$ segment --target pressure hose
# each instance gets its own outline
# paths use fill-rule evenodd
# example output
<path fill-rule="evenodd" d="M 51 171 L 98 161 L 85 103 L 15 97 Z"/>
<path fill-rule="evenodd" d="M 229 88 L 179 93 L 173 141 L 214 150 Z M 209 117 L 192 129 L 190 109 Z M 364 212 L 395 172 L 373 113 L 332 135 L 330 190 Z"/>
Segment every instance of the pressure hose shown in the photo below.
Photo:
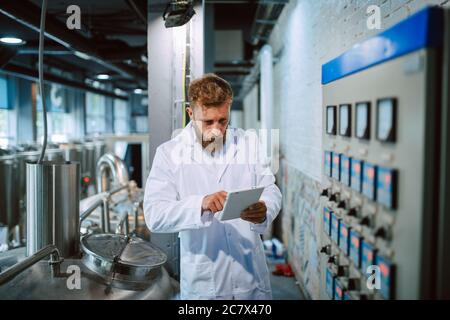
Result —
<path fill-rule="evenodd" d="M 39 84 L 39 88 L 42 105 L 43 116 L 44 132 L 44 138 L 41 153 L 37 164 L 41 164 L 44 158 L 47 145 L 47 117 L 45 95 L 44 87 L 43 64 L 44 43 L 45 29 L 46 12 L 47 4 L 47 0 L 43 0 L 42 4 L 41 15 L 40 27 L 39 38 L 39 55 L 38 62 Z"/>

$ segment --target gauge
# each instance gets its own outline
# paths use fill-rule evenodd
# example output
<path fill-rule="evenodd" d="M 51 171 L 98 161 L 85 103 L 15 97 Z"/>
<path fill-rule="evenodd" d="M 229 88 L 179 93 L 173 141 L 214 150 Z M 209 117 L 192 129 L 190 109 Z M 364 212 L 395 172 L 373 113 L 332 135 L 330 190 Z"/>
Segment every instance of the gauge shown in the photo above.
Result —
<path fill-rule="evenodd" d="M 339 134 L 342 136 L 350 137 L 351 135 L 351 106 L 350 104 L 346 104 L 344 105 L 340 105 L 339 110 Z"/>
<path fill-rule="evenodd" d="M 356 119 L 355 134 L 357 138 L 362 139 L 369 140 L 370 138 L 370 104 L 369 102 L 365 102 L 363 103 L 357 103 L 356 106 Z"/>
<path fill-rule="evenodd" d="M 327 108 L 326 113 L 327 111 L 326 118 L 327 121 L 326 126 L 326 130 L 327 134 L 334 135 L 336 135 L 336 106 L 327 106 Z"/>
<path fill-rule="evenodd" d="M 384 142 L 394 142 L 396 137 L 396 99 L 382 99 L 378 101 L 377 108 L 377 139 Z"/>

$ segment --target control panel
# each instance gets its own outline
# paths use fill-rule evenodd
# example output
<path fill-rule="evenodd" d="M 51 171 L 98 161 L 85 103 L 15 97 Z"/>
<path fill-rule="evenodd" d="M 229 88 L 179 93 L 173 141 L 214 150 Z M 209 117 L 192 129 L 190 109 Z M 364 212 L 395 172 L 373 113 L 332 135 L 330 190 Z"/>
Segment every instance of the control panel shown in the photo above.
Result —
<path fill-rule="evenodd" d="M 323 214 L 320 243 L 321 298 L 339 300 L 384 299 L 417 299 L 426 297 L 426 286 L 432 272 L 427 268 L 432 235 L 434 196 L 431 191 L 436 183 L 432 178 L 431 154 L 437 147 L 433 140 L 433 126 L 438 122 L 438 114 L 435 107 L 439 100 L 439 89 L 440 57 L 438 48 L 428 41 L 417 44 L 411 30 L 436 28 L 431 21 L 441 17 L 443 11 L 436 9 L 425 9 L 389 30 L 383 32 L 382 36 L 366 40 L 323 66 L 323 174 L 321 199 Z M 414 45 L 408 45 L 413 40 Z"/>

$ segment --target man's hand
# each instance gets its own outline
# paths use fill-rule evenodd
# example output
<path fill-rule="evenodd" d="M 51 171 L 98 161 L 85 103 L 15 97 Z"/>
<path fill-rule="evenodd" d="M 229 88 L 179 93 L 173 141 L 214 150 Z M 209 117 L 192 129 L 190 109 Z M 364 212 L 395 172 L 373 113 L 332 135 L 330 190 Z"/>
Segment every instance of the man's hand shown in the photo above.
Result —
<path fill-rule="evenodd" d="M 214 213 L 223 210 L 223 207 L 227 196 L 227 192 L 223 191 L 218 192 L 204 197 L 202 203 L 202 213 L 205 211 L 209 210 Z"/>
<path fill-rule="evenodd" d="M 267 212 L 267 208 L 264 201 L 259 201 L 259 202 L 252 205 L 245 209 L 241 214 L 241 219 L 257 224 L 263 223 L 266 219 Z"/>

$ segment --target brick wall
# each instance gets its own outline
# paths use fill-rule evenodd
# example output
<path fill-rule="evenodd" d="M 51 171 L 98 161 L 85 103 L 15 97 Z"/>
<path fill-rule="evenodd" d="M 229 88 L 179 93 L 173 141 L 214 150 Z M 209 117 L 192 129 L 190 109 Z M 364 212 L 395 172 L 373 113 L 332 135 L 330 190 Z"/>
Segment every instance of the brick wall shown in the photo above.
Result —
<path fill-rule="evenodd" d="M 279 175 L 284 198 L 282 215 L 283 239 L 288 247 L 290 260 L 300 281 L 310 297 L 318 298 L 318 251 L 316 237 L 316 222 L 321 217 L 318 211 L 317 194 L 320 189 L 321 165 L 322 106 L 321 66 L 359 42 L 395 24 L 428 5 L 439 5 L 450 7 L 450 0 L 291 0 L 284 10 L 271 36 L 270 41 L 274 54 L 280 58 L 274 68 L 275 126 L 280 128 L 281 150 L 283 158 L 282 169 Z M 382 30 L 369 30 L 366 23 L 368 16 L 366 12 L 368 6 L 374 4 L 381 8 Z M 253 110 L 256 98 L 244 101 L 244 110 Z M 251 123 L 252 114 L 245 112 L 246 124 Z"/>

